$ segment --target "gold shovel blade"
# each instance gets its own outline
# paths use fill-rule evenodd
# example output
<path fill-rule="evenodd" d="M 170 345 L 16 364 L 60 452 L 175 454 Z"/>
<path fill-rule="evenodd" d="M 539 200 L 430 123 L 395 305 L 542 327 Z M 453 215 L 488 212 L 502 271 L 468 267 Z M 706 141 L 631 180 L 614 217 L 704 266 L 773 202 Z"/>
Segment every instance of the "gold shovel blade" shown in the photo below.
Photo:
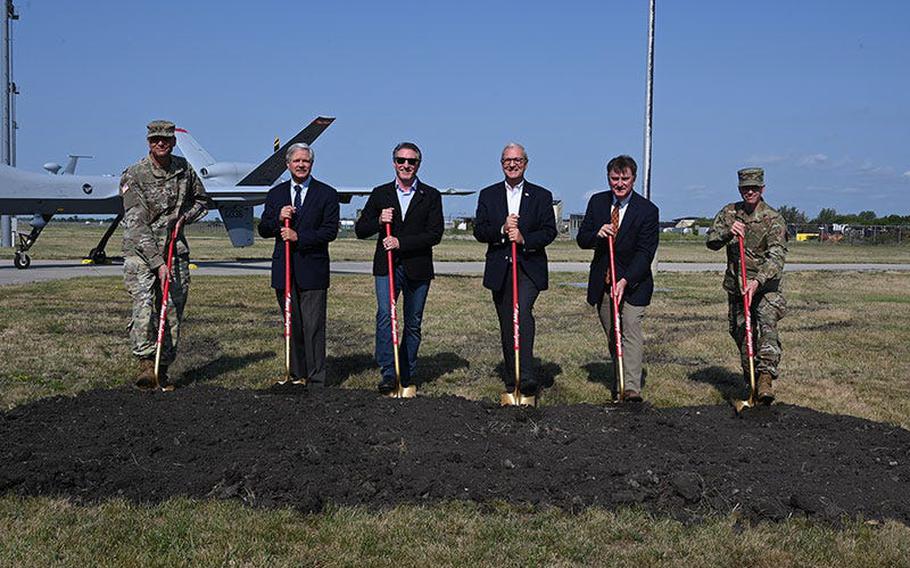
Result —
<path fill-rule="evenodd" d="M 415 385 L 405 387 L 401 386 L 387 394 L 386 397 L 391 398 L 415 398 L 417 395 L 417 390 Z"/>
<path fill-rule="evenodd" d="M 509 391 L 501 393 L 500 398 L 500 406 L 518 406 L 520 403 L 520 395 L 516 395 L 514 392 Z"/>
<path fill-rule="evenodd" d="M 535 395 L 525 396 L 526 395 L 521 395 L 519 399 L 518 405 L 522 406 L 533 407 L 537 408 L 539 396 Z"/>

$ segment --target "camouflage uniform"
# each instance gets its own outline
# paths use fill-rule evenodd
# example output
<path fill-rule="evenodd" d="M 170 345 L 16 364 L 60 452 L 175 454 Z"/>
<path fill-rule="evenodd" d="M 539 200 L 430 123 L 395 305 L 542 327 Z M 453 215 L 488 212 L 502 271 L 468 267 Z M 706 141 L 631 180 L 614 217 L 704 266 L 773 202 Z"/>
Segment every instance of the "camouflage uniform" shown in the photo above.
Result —
<path fill-rule="evenodd" d="M 124 208 L 124 282 L 133 302 L 129 333 L 133 354 L 142 359 L 154 358 L 161 298 L 161 287 L 158 282 L 157 269 L 166 262 L 169 235 L 177 219 L 182 216 L 185 224 L 196 221 L 206 213 L 207 198 L 203 185 L 193 169 L 184 158 L 171 155 L 168 169 L 163 169 L 148 155 L 123 173 L 120 185 Z M 182 232 L 174 246 L 173 278 L 169 290 L 169 307 L 161 360 L 162 365 L 169 365 L 175 358 L 180 326 L 190 283 L 188 245 Z M 149 125 L 149 136 L 153 135 L 153 125 L 169 124 L 173 136 L 173 124 L 156 121 Z"/>
<path fill-rule="evenodd" d="M 740 271 L 738 240 L 730 231 L 734 221 L 739 220 L 746 225 L 744 243 L 747 280 L 757 280 L 758 287 L 753 297 L 751 306 L 756 364 L 756 373 L 766 372 L 776 379 L 779 374 L 778 368 L 782 352 L 777 326 L 778 322 L 786 314 L 786 302 L 781 284 L 786 253 L 786 225 L 782 216 L 762 200 L 751 214 L 747 213 L 742 201 L 726 205 L 716 216 L 707 234 L 707 246 L 714 251 L 726 246 L 727 264 L 723 285 L 728 294 L 729 331 L 739 347 L 744 373 L 748 373 L 749 363 L 745 340 L 745 323 Z"/>

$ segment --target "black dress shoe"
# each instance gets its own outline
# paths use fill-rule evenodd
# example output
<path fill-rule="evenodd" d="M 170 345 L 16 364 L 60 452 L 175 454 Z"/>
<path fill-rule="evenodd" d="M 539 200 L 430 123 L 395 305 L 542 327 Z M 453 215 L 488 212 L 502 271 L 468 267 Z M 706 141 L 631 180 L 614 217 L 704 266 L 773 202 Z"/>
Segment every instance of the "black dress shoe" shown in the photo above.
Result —
<path fill-rule="evenodd" d="M 385 395 L 391 393 L 396 390 L 396 381 L 393 379 L 389 380 L 384 378 L 378 385 L 378 393 Z"/>
<path fill-rule="evenodd" d="M 540 390 L 540 386 L 535 382 L 523 382 L 520 386 L 520 391 L 522 395 L 527 396 L 537 396 Z"/>

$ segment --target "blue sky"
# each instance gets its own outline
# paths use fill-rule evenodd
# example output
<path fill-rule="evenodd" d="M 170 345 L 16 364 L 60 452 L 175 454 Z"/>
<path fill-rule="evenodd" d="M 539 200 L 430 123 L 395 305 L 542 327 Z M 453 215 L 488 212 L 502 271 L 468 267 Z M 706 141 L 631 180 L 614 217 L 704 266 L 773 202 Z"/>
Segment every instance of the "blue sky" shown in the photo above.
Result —
<path fill-rule="evenodd" d="M 401 140 L 417 141 L 425 154 L 420 177 L 433 185 L 479 189 L 502 178 L 497 158 L 504 143 L 514 140 L 526 145 L 531 158 L 527 177 L 564 199 L 566 212 L 583 212 L 589 194 L 606 186 L 602 166 L 617 153 L 642 159 L 648 0 L 605 0 L 597 2 L 322 2 L 16 1 L 21 20 L 14 23 L 14 76 L 18 86 L 18 166 L 38 172 L 45 161 L 65 162 L 68 152 L 95 155 L 79 167 L 79 173 L 117 173 L 144 154 L 144 125 L 153 118 L 169 118 L 188 129 L 215 158 L 257 163 L 270 152 L 274 137 L 289 138 L 319 113 L 338 117 L 317 143 L 316 177 L 340 186 L 373 186 L 391 179 L 390 149 Z M 657 0 L 652 196 L 665 219 L 687 215 L 713 215 L 723 204 L 736 199 L 736 169 L 746 166 L 765 166 L 768 203 L 794 205 L 812 215 L 825 206 L 844 212 L 910 213 L 910 113 L 907 102 L 910 79 L 910 2 L 894 0 L 713 1 Z M 473 214 L 475 198 L 446 198 L 446 215 Z"/>

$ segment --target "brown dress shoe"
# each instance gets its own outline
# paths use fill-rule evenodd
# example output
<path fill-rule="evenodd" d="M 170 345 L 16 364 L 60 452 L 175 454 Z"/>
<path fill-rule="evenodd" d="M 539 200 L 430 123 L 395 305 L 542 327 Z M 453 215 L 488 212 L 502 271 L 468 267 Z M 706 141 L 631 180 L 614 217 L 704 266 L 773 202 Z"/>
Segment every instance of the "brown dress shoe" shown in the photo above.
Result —
<path fill-rule="evenodd" d="M 624 393 L 623 400 L 626 402 L 642 402 L 643 398 L 639 392 L 634 390 L 625 390 Z"/>
<path fill-rule="evenodd" d="M 761 372 L 758 379 L 757 394 L 759 402 L 765 405 L 770 405 L 775 398 L 773 390 L 772 377 L 769 372 Z"/>
<path fill-rule="evenodd" d="M 144 390 L 157 388 L 158 384 L 155 379 L 154 370 L 154 361 L 150 359 L 139 359 L 139 372 L 136 377 L 135 382 L 136 387 Z"/>

